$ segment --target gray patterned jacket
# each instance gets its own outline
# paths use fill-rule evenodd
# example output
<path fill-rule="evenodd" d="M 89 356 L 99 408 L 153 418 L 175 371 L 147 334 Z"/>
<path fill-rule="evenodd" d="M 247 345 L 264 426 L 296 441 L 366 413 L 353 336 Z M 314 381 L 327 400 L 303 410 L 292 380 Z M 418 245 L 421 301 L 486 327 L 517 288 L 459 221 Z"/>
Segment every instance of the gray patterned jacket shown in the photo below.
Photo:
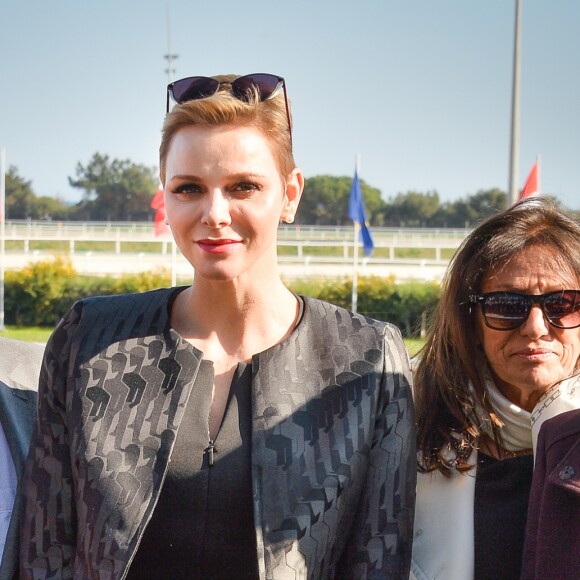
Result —
<path fill-rule="evenodd" d="M 253 357 L 252 477 L 260 578 L 407 578 L 410 563 L 415 487 L 415 441 L 408 358 L 397 328 L 306 297 L 303 319 L 287 340 Z M 73 578 L 117 579 L 125 576 L 159 495 L 175 438 L 202 355 L 169 327 L 169 305 L 179 289 L 165 289 L 139 294 L 86 299 L 76 304 L 59 324 L 47 346 L 39 388 L 39 421 L 27 463 L 25 516 L 21 530 L 21 578 Z"/>

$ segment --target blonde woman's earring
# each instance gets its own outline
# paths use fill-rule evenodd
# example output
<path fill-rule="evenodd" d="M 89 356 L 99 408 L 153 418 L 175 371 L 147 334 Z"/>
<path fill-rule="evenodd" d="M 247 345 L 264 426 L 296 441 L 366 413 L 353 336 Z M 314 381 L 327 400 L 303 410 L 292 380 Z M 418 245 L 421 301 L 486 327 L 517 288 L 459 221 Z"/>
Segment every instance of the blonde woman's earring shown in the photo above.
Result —
<path fill-rule="evenodd" d="M 292 224 L 294 221 L 294 215 L 290 214 L 289 215 L 285 217 L 284 221 L 288 224 Z"/>

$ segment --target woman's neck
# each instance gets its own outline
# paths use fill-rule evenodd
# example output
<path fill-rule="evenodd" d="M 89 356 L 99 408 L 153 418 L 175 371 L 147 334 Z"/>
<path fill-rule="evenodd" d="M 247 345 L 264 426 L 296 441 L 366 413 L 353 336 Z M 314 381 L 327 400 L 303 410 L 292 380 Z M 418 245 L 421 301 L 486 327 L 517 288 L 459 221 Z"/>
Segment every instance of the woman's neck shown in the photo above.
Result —
<path fill-rule="evenodd" d="M 531 413 L 534 409 L 538 401 L 545 391 L 545 389 L 526 390 L 514 385 L 512 385 L 504 381 L 491 370 L 491 374 L 498 389 L 504 397 L 522 409 Z"/>
<path fill-rule="evenodd" d="M 172 308 L 171 317 L 172 327 L 193 345 L 204 353 L 204 357 L 215 361 L 224 358 L 240 360 L 248 360 L 254 354 L 267 349 L 285 339 L 292 331 L 297 321 L 298 305 L 297 299 L 279 279 L 270 285 L 243 289 L 232 283 L 208 283 L 196 281 L 193 286 L 178 295 Z"/>

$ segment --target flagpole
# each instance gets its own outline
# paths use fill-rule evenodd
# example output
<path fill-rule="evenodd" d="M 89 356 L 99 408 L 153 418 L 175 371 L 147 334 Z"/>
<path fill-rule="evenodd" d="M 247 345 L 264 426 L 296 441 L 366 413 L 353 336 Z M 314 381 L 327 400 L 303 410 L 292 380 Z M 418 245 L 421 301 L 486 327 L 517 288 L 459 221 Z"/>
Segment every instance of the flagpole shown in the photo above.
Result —
<path fill-rule="evenodd" d="M 358 231 L 358 224 L 355 222 L 353 222 L 354 231 L 353 236 L 353 264 L 352 285 L 351 306 L 351 310 L 354 314 L 357 312 L 358 298 Z"/>
<path fill-rule="evenodd" d="M 177 252 L 175 239 L 172 236 L 171 243 L 171 286 L 176 288 L 177 284 L 176 264 L 177 258 Z"/>
<path fill-rule="evenodd" d="M 168 83 L 171 83 L 173 79 L 173 75 L 175 71 L 173 67 L 173 60 L 179 57 L 177 54 L 172 53 L 171 48 L 171 39 L 170 22 L 169 5 L 167 2 L 166 7 L 167 33 L 168 53 L 163 57 L 167 60 L 168 66 L 165 72 L 167 73 L 168 77 Z"/>
<path fill-rule="evenodd" d="M 538 195 L 541 195 L 541 172 L 540 155 L 538 154 L 536 158 L 537 170 L 537 183 Z"/>
<path fill-rule="evenodd" d="M 6 157 L 4 148 L 0 148 L 0 331 L 5 331 L 5 212 L 6 208 L 5 197 L 5 171 Z"/>
<path fill-rule="evenodd" d="M 358 250 L 359 224 L 355 221 L 353 221 L 353 266 L 352 283 L 351 306 L 351 310 L 353 313 L 357 313 L 358 301 Z M 356 175 L 359 175 L 360 163 L 360 154 L 357 154 L 355 158 L 355 171 Z"/>
<path fill-rule="evenodd" d="M 520 30 L 521 8 L 520 0 L 515 0 L 515 20 L 514 43 L 513 80 L 512 81 L 512 111 L 511 134 L 510 163 L 510 174 L 509 185 L 508 206 L 513 204 L 517 201 L 519 196 L 518 181 L 519 142 L 519 121 L 520 116 L 519 112 L 520 90 Z"/>

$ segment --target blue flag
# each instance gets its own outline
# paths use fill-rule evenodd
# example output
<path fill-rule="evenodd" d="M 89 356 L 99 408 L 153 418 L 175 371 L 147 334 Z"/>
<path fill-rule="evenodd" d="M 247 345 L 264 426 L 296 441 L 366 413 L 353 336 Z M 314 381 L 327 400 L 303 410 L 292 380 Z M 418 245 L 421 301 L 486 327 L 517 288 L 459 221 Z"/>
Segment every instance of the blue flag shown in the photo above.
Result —
<path fill-rule="evenodd" d="M 364 252 L 365 256 L 370 256 L 374 248 L 374 243 L 369 229 L 367 223 L 363 197 L 356 167 L 355 172 L 351 187 L 349 199 L 348 217 L 359 225 L 360 237 L 363 244 Z"/>

